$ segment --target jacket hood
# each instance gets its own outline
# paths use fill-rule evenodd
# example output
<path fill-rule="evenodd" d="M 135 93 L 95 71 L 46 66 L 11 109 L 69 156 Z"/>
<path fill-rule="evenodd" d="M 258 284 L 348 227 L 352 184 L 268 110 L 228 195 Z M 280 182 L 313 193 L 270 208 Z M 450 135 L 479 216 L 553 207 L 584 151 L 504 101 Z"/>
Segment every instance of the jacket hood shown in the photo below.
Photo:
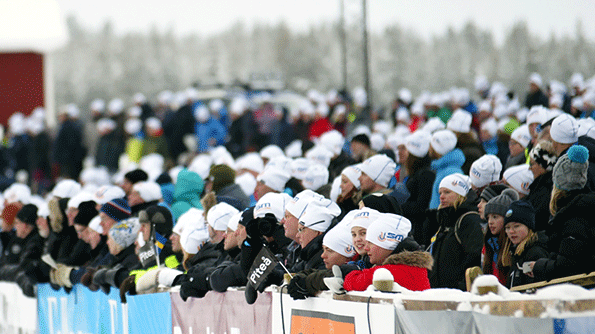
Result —
<path fill-rule="evenodd" d="M 443 169 L 450 166 L 459 167 L 463 166 L 465 161 L 465 157 L 461 149 L 456 148 L 451 151 L 447 153 L 439 159 L 432 161 L 431 166 L 432 170 L 438 170 Z"/>
<path fill-rule="evenodd" d="M 200 200 L 200 197 L 204 189 L 204 181 L 198 174 L 187 169 L 183 169 L 183 170 L 179 172 L 176 183 L 174 193 L 174 201 L 191 201 L 196 199 Z"/>
<path fill-rule="evenodd" d="M 397 254 L 390 255 L 383 263 L 383 265 L 387 265 L 391 264 L 393 265 L 402 264 L 426 269 L 431 270 L 434 262 L 432 255 L 428 252 L 424 251 L 415 251 L 411 252 L 407 251 L 404 251 Z"/>

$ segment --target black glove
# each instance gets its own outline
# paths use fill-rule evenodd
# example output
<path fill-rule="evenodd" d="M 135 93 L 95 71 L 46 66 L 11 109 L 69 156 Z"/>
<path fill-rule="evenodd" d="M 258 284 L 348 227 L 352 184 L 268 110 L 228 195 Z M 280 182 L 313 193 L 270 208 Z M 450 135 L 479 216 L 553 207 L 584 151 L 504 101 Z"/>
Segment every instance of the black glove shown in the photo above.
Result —
<path fill-rule="evenodd" d="M 258 228 L 260 235 L 263 235 L 267 237 L 271 237 L 273 234 L 278 223 L 278 222 L 275 216 L 271 213 L 268 213 L 264 216 L 266 217 L 258 218 Z"/>
<path fill-rule="evenodd" d="M 109 294 L 111 288 L 109 283 L 107 283 L 106 278 L 108 272 L 108 268 L 98 269 L 97 271 L 93 277 L 93 284 L 99 286 L 104 293 Z"/>
<path fill-rule="evenodd" d="M 245 226 L 246 228 L 247 240 L 256 240 L 260 239 L 261 235 L 259 228 L 259 219 L 251 219 Z"/>
<path fill-rule="evenodd" d="M 288 286 L 287 290 L 290 296 L 295 300 L 301 299 L 305 299 L 310 296 L 306 288 L 306 279 L 305 275 L 297 274 L 291 280 Z"/>
<path fill-rule="evenodd" d="M 21 272 L 16 275 L 15 280 L 15 281 L 21 289 L 23 293 L 25 296 L 34 298 L 35 296 L 35 283 L 33 279 L 23 272 Z"/>
<path fill-rule="evenodd" d="M 250 305 L 254 304 L 258 296 L 258 292 L 251 284 L 247 284 L 245 290 L 245 296 L 246 302 Z"/>

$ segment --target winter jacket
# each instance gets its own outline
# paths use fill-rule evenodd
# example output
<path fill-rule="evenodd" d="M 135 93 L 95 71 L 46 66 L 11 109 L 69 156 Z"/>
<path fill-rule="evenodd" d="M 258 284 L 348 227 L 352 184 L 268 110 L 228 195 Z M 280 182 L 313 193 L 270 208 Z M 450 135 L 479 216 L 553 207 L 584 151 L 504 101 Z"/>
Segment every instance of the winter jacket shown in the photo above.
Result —
<path fill-rule="evenodd" d="M 439 185 L 443 178 L 454 173 L 462 173 L 462 167 L 465 161 L 465 157 L 463 153 L 460 149 L 455 148 L 455 149 L 447 153 L 440 158 L 431 162 L 431 169 L 435 171 L 436 175 L 432 187 L 432 193 L 429 205 L 429 209 L 437 209 L 440 203 L 439 194 Z"/>
<path fill-rule="evenodd" d="M 188 134 L 194 134 L 194 126 L 196 122 L 193 113 L 192 103 L 189 102 L 180 108 L 174 113 L 164 119 L 163 124 L 164 133 L 168 142 L 169 151 L 173 161 L 177 161 L 180 154 L 187 150 L 183 140 L 184 136 Z"/>
<path fill-rule="evenodd" d="M 97 166 L 105 166 L 111 172 L 109 173 L 114 173 L 118 168 L 118 161 L 120 156 L 125 150 L 125 144 L 121 137 L 117 135 L 117 131 L 111 131 L 111 132 L 100 137 L 97 143 L 95 157 Z"/>
<path fill-rule="evenodd" d="M 326 117 L 323 117 L 319 119 L 312 122 L 309 127 L 308 135 L 310 140 L 313 141 L 314 139 L 319 137 L 326 132 L 333 130 L 333 126 L 332 125 Z"/>
<path fill-rule="evenodd" d="M 537 239 L 524 245 L 524 249 L 521 254 L 515 256 L 516 247 L 511 247 L 512 257 L 513 261 L 512 261 L 509 285 L 510 288 L 521 285 L 534 283 L 538 280 L 523 273 L 522 267 L 525 262 L 535 261 L 541 258 L 547 258 L 548 254 L 547 247 L 547 237 L 543 231 L 535 235 Z"/>
<path fill-rule="evenodd" d="M 495 236 L 487 228 L 486 234 L 484 238 L 484 246 L 482 249 L 482 254 L 483 262 L 482 264 L 483 274 L 490 274 L 496 276 L 501 284 L 506 286 L 507 285 L 510 268 L 508 267 L 499 266 L 498 263 L 501 260 L 499 256 L 501 248 L 504 246 L 498 242 L 499 237 Z M 501 238 L 508 238 L 505 234 Z M 487 258 L 491 256 L 491 259 Z"/>
<path fill-rule="evenodd" d="M 525 200 L 531 203 L 534 208 L 536 213 L 535 218 L 535 232 L 546 230 L 550 216 L 549 206 L 550 202 L 551 193 L 553 186 L 552 172 L 547 172 L 539 176 L 535 179 L 529 187 L 529 193 L 525 198 Z"/>
<path fill-rule="evenodd" d="M 187 169 L 184 169 L 179 172 L 174 192 L 174 202 L 172 205 L 171 210 L 175 220 L 176 220 L 191 207 L 202 209 L 202 206 L 200 202 L 201 197 L 204 187 L 204 181 L 198 174 Z"/>
<path fill-rule="evenodd" d="M 242 116 L 232 122 L 228 132 L 229 136 L 229 139 L 226 145 L 227 148 L 235 159 L 246 152 L 255 145 L 254 140 L 254 130 L 256 127 L 254 117 L 251 111 L 246 111 Z"/>
<path fill-rule="evenodd" d="M 508 157 L 504 166 L 503 170 L 505 171 L 507 169 L 511 167 L 520 165 L 525 164 L 526 160 L 526 157 L 524 153 L 521 153 L 514 157 L 510 156 Z"/>
<path fill-rule="evenodd" d="M 422 251 L 417 251 L 413 252 L 405 252 L 391 255 L 384 261 L 383 265 L 372 267 L 374 268 L 353 271 L 344 278 L 344 288 L 348 291 L 365 291 L 373 282 L 373 276 L 375 271 L 381 268 L 384 268 L 390 271 L 394 278 L 394 282 L 409 290 L 416 291 L 421 291 L 430 289 L 430 283 L 428 279 L 428 270 L 432 268 L 433 261 L 432 257 L 429 253 Z"/>
<path fill-rule="evenodd" d="M 425 213 L 428 208 L 431 199 L 432 191 L 432 184 L 435 178 L 435 172 L 429 169 L 429 162 L 428 165 L 418 170 L 406 179 L 405 184 L 410 195 L 406 201 L 401 206 L 403 216 L 409 219 L 412 224 L 412 229 L 411 233 L 416 241 L 422 242 L 423 237 L 423 224 L 425 220 Z"/>
<path fill-rule="evenodd" d="M 481 219 L 473 206 L 464 203 L 456 209 L 451 207 L 428 211 L 427 226 L 440 226 L 430 246 L 430 251 L 434 259 L 434 265 L 429 276 L 432 288 L 452 288 L 466 290 L 465 275 L 465 269 L 475 266 L 481 266 L 481 252 L 483 245 L 483 235 L 481 227 Z M 458 229 L 455 223 L 461 218 Z"/>
<path fill-rule="evenodd" d="M 210 275 L 209 283 L 212 290 L 220 292 L 225 292 L 228 287 L 239 286 L 245 286 L 247 282 L 247 277 L 244 275 L 239 262 L 241 255 L 238 248 L 234 257 L 220 263 L 215 268 Z"/>
<path fill-rule="evenodd" d="M 89 261 L 83 266 L 77 268 L 75 267 L 70 273 L 70 281 L 73 285 L 79 283 L 82 277 L 87 271 L 87 269 L 92 267 L 96 268 L 100 266 L 105 266 L 109 264 L 109 260 L 111 259 L 108 247 L 106 243 L 102 237 L 102 241 L 98 244 L 96 248 L 91 250 L 91 260 Z"/>
<path fill-rule="evenodd" d="M 299 259 L 289 271 L 295 273 L 307 269 L 325 269 L 325 264 L 321 257 L 323 251 L 322 244 L 324 233 L 311 240 L 300 252 Z"/>
<path fill-rule="evenodd" d="M 102 287 L 105 292 L 109 292 L 109 286 L 114 287 L 118 290 L 122 283 L 128 276 L 129 270 L 137 265 L 139 261 L 137 256 L 135 253 L 135 245 L 132 244 L 116 255 L 111 255 L 109 263 L 106 267 L 97 271 L 93 277 L 93 283 Z"/>
<path fill-rule="evenodd" d="M 568 194 L 566 199 L 558 201 L 559 208 L 555 215 L 550 222 L 547 232 L 549 238 L 548 249 L 551 252 L 547 258 L 543 258 L 536 261 L 533 271 L 536 281 L 546 280 L 583 273 L 588 273 L 595 270 L 595 250 L 592 245 L 595 238 L 595 228 L 593 224 L 593 216 L 592 209 L 595 205 L 595 194 L 585 189 L 578 191 L 574 191 Z"/>
<path fill-rule="evenodd" d="M 195 133 L 197 137 L 198 145 L 198 153 L 203 153 L 208 152 L 212 148 L 221 145 L 225 144 L 225 140 L 227 135 L 227 132 L 224 126 L 218 121 L 211 116 L 208 121 L 204 123 L 196 123 L 195 128 Z"/>
<path fill-rule="evenodd" d="M 482 146 L 486 154 L 497 155 L 498 155 L 498 151 L 497 138 L 495 135 L 494 137 L 482 143 Z"/>
<path fill-rule="evenodd" d="M 539 90 L 535 91 L 537 92 L 527 94 L 525 102 L 525 107 L 529 109 L 534 106 L 539 105 L 541 105 L 547 108 L 549 105 L 549 101 L 547 97 L 540 88 Z"/>
<path fill-rule="evenodd" d="M 210 274 L 214 271 L 217 265 L 217 261 L 221 259 L 222 250 L 222 246 L 218 244 L 206 243 L 189 261 L 190 265 L 186 274 L 180 275 L 175 278 L 173 285 L 180 285 L 180 295 L 185 300 L 189 297 L 193 297 L 202 298 L 211 289 L 209 283 Z"/>
<path fill-rule="evenodd" d="M 248 207 L 250 203 L 250 199 L 246 195 L 238 184 L 232 183 L 216 191 L 216 195 L 219 196 L 227 197 L 235 199 L 239 201 L 241 206 L 240 211 Z"/>
<path fill-rule="evenodd" d="M 54 162 L 59 166 L 61 175 L 77 180 L 82 168 L 82 162 L 86 154 L 86 149 L 83 145 L 83 136 L 82 127 L 79 122 L 71 120 L 65 120 L 62 124 L 54 143 L 53 151 L 54 155 Z"/>
<path fill-rule="evenodd" d="M 161 155 L 165 160 L 169 159 L 169 151 L 165 137 L 161 135 L 157 136 L 146 136 L 144 139 L 142 151 L 141 156 L 145 156 L 150 154 L 157 153 Z"/>
<path fill-rule="evenodd" d="M 3 253 L 0 259 L 0 280 L 9 281 L 13 281 L 18 273 L 22 272 L 31 273 L 39 265 L 40 259 L 42 253 L 43 241 L 41 237 L 34 229 L 27 237 L 23 238 L 17 237 L 15 232 L 1 232 L 0 236 L 2 240 L 3 249 Z"/>

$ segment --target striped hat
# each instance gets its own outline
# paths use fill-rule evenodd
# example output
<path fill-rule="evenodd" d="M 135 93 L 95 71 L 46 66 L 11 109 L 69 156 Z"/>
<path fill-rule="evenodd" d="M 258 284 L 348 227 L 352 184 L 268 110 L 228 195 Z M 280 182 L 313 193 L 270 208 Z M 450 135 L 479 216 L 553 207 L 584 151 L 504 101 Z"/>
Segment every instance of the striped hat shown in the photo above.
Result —
<path fill-rule="evenodd" d="M 118 198 L 110 201 L 102 205 L 100 212 L 104 213 L 116 221 L 119 222 L 130 217 L 131 211 L 127 201 L 123 199 Z"/>

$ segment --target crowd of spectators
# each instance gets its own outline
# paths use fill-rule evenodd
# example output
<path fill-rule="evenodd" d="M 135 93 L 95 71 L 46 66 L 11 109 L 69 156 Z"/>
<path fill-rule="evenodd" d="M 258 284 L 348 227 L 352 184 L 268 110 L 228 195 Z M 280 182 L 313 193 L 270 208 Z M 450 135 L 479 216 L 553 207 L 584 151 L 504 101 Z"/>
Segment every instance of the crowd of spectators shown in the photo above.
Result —
<path fill-rule="evenodd" d="M 467 89 L 455 88 L 438 94 L 423 93 L 414 100 L 408 89 L 401 90 L 385 116 L 366 108 L 365 95 L 309 92 L 299 105 L 281 106 L 270 93 L 236 96 L 229 100 L 198 100 L 194 89 L 178 93 L 162 92 L 153 106 L 141 93 L 135 95 L 128 110 L 121 99 L 92 101 L 88 123 L 81 122 L 79 108 L 70 104 L 59 111 L 60 126 L 54 137 L 46 130 L 44 109 L 36 109 L 27 116 L 17 112 L 10 117 L 1 150 L 2 190 L 0 280 L 15 281 L 27 296 L 35 296 L 37 283 L 49 283 L 53 288 L 69 290 L 78 283 L 94 291 L 118 289 L 124 302 L 127 295 L 154 292 L 159 288 L 179 286 L 181 298 L 200 298 L 210 291 L 224 292 L 230 287 L 245 287 L 246 302 L 253 303 L 266 286 L 288 284 L 287 292 L 298 300 L 329 290 L 338 293 L 369 288 L 378 269 L 387 269 L 399 287 L 415 291 L 433 288 L 467 289 L 470 269 L 494 275 L 508 287 L 593 271 L 595 252 L 589 245 L 595 238 L 590 209 L 595 203 L 595 143 L 595 82 L 573 74 L 569 87 L 555 80 L 546 85 L 538 74 L 532 74 L 524 104 L 502 84 L 477 77 L 474 100 Z M 274 268 L 258 280 L 251 266 L 266 257 Z"/>

